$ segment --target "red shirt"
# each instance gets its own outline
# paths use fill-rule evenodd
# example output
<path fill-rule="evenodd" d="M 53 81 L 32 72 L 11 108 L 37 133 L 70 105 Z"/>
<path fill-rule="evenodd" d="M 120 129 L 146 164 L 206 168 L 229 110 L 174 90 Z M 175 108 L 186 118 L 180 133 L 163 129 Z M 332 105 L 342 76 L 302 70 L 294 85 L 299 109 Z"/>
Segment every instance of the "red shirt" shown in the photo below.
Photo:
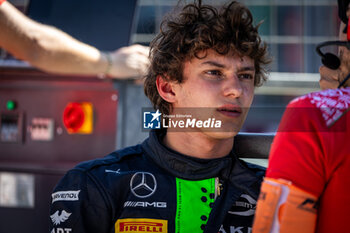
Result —
<path fill-rule="evenodd" d="M 0 5 L 4 2 L 7 0 L 0 0 Z"/>
<path fill-rule="evenodd" d="M 282 119 L 277 133 L 272 146 L 266 176 L 273 178 L 281 178 L 292 181 L 294 185 L 319 197 L 319 205 L 316 232 L 350 232 L 350 111 L 350 87 L 343 89 L 329 90 L 312 93 L 296 99 L 289 104 Z"/>

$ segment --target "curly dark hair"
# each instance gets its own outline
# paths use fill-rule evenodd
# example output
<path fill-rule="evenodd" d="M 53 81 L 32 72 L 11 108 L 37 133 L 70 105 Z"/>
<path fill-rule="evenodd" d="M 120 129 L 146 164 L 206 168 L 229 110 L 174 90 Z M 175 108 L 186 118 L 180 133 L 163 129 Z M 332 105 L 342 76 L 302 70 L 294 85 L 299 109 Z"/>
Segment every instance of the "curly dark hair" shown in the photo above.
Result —
<path fill-rule="evenodd" d="M 270 63 L 266 44 L 262 42 L 258 32 L 258 28 L 260 24 L 254 27 L 252 15 L 248 8 L 241 4 L 235 1 L 223 6 L 219 9 L 209 5 L 202 5 L 201 0 L 197 0 L 192 4 L 185 5 L 179 14 L 174 13 L 169 15 L 162 21 L 159 34 L 152 40 L 150 54 L 151 64 L 144 85 L 144 90 L 146 95 L 151 101 L 155 109 L 159 109 L 163 114 L 169 114 L 172 106 L 159 95 L 156 85 L 156 80 L 158 75 L 168 81 L 183 82 L 183 68 L 184 62 L 198 56 L 201 51 L 205 51 L 211 49 L 222 55 L 233 53 L 237 54 L 242 57 L 247 56 L 253 59 L 255 64 L 255 75 L 254 86 L 260 86 L 267 78 L 267 74 L 266 65 Z"/>

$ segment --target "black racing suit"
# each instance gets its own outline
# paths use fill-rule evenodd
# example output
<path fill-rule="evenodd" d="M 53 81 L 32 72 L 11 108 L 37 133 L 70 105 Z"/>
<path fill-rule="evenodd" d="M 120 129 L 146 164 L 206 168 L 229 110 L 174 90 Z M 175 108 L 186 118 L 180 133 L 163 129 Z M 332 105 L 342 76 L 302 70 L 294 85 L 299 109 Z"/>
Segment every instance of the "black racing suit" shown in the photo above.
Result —
<path fill-rule="evenodd" d="M 104 158 L 86 162 L 80 164 L 65 175 L 56 187 L 52 195 L 52 204 L 50 212 L 50 233 L 99 233 L 128 232 L 155 232 L 184 233 L 207 232 L 227 232 L 244 233 L 251 232 L 251 228 L 255 206 L 264 173 L 264 169 L 258 166 L 246 163 L 236 158 L 233 150 L 227 157 L 216 159 L 200 159 L 186 156 L 178 153 L 162 145 L 161 141 L 165 133 L 159 130 L 150 132 L 150 137 L 141 144 L 114 152 Z"/>

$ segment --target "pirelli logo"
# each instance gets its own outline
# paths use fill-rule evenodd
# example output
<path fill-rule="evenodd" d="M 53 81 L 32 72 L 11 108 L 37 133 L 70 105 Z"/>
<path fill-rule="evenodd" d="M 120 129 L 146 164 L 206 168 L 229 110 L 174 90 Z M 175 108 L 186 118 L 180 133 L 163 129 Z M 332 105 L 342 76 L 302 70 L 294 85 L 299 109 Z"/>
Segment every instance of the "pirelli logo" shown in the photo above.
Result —
<path fill-rule="evenodd" d="M 125 233 L 141 233 L 150 232 L 167 233 L 167 220 L 151 219 L 134 219 L 128 218 L 130 219 L 119 219 L 115 224 L 115 232 L 118 233 L 122 232 Z"/>

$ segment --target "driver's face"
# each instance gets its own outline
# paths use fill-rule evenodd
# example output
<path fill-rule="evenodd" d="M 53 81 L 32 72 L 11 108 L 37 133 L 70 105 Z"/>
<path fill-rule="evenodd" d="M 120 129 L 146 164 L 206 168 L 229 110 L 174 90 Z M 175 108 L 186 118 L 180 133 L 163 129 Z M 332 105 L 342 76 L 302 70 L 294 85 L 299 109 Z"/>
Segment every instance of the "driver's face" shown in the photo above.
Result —
<path fill-rule="evenodd" d="M 350 72 L 350 50 L 343 46 L 339 46 L 338 54 L 341 61 L 341 65 L 339 68 L 339 81 L 342 81 Z M 344 29 L 346 26 L 343 22 L 341 22 L 339 30 L 339 40 L 343 41 L 347 41 L 347 35 L 346 31 L 344 34 Z M 347 11 L 347 16 L 349 19 L 350 15 L 350 11 L 349 4 Z M 347 85 L 344 86 L 349 86 L 349 81 L 347 81 Z M 350 26 L 350 25 L 348 25 L 349 28 Z"/>
<path fill-rule="evenodd" d="M 339 46 L 338 51 L 338 55 L 341 61 L 341 65 L 340 66 L 337 70 L 333 70 L 328 68 L 323 65 L 319 68 L 320 78 L 319 82 L 321 90 L 330 89 L 336 89 L 341 81 L 342 80 L 346 77 L 346 75 L 350 73 L 350 50 L 343 46 Z M 343 32 L 346 25 L 345 25 L 342 21 L 339 28 L 339 40 L 342 41 L 347 41 L 347 33 Z M 348 19 L 350 15 L 350 10 L 348 7 L 347 14 Z"/>

